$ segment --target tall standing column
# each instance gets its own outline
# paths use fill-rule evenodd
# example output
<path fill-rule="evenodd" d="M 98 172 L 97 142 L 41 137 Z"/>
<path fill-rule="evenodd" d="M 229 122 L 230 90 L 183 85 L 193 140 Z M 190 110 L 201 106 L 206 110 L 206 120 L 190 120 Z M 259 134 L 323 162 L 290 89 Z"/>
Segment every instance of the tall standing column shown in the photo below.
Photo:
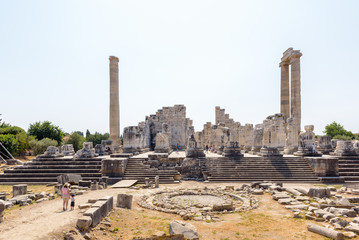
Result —
<path fill-rule="evenodd" d="M 301 128 L 301 88 L 300 67 L 300 57 L 303 55 L 297 50 L 292 53 L 290 60 L 291 68 L 291 117 L 294 117 L 297 125 L 298 134 L 300 132 Z"/>
<path fill-rule="evenodd" d="M 110 56 L 109 61 L 110 59 L 110 138 L 113 142 L 113 144 L 116 148 L 120 146 L 121 144 L 120 137 L 119 104 L 119 75 L 118 64 L 119 60 L 118 58 L 114 56 Z"/>
<path fill-rule="evenodd" d="M 286 119 L 290 117 L 290 111 L 289 92 L 289 63 L 287 60 L 286 62 L 282 62 L 280 63 L 281 71 L 281 109 L 280 109 L 282 114 L 284 114 L 284 119 Z"/>

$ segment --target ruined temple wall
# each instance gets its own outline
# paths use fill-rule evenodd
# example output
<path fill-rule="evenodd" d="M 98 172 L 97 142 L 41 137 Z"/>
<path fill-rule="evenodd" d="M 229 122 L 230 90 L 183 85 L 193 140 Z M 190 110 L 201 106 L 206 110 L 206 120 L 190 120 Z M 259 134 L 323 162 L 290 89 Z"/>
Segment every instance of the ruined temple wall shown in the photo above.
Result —
<path fill-rule="evenodd" d="M 145 122 L 142 122 L 137 126 L 126 127 L 124 131 L 124 148 L 147 148 L 154 149 L 156 145 L 156 134 L 162 132 L 162 126 L 164 123 L 167 124 L 170 130 L 170 146 L 175 149 L 177 144 L 184 149 L 187 143 L 189 131 L 189 129 L 192 125 L 192 120 L 186 117 L 186 107 L 183 105 L 176 105 L 173 107 L 164 107 L 156 112 L 157 113 L 146 117 Z"/>
<path fill-rule="evenodd" d="M 238 137 L 239 144 L 241 147 L 241 148 L 249 150 L 252 148 L 254 139 L 254 131 L 253 124 L 245 124 L 244 126 L 240 126 L 239 129 L 239 139 Z"/>
<path fill-rule="evenodd" d="M 263 122 L 263 138 L 262 145 L 266 147 L 276 147 L 282 149 L 284 149 L 285 144 L 286 140 L 286 123 L 284 119 L 284 115 L 282 114 L 276 114 L 274 115 L 268 116 Z"/>

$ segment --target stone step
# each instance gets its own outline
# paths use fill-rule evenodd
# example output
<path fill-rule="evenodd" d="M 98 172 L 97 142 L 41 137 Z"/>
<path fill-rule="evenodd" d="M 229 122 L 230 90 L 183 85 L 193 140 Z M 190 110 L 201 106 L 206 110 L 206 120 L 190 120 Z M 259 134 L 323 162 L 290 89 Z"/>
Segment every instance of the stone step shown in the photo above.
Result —
<path fill-rule="evenodd" d="M 264 170 L 269 168 L 272 169 L 312 169 L 308 166 L 265 166 L 261 165 L 257 166 L 247 166 L 239 165 L 235 165 L 233 166 L 220 166 L 216 167 L 206 166 L 208 168 L 219 169 L 217 168 L 226 169 L 234 168 L 241 169 L 262 169 Z"/>
<path fill-rule="evenodd" d="M 13 168 L 18 170 L 21 169 L 101 169 L 101 165 L 26 165 L 15 168 Z"/>
<path fill-rule="evenodd" d="M 157 170 L 153 169 L 153 170 L 146 169 L 145 172 L 157 172 L 159 171 L 163 173 L 168 173 L 177 172 L 179 171 L 173 170 Z M 135 170 L 127 170 L 126 168 L 126 172 L 129 173 L 133 172 L 136 173 L 139 171 Z"/>
<path fill-rule="evenodd" d="M 339 171 L 339 173 L 344 172 L 359 172 L 359 168 L 340 168 Z"/>
<path fill-rule="evenodd" d="M 9 177 L 24 177 L 26 176 L 31 178 L 44 177 L 56 177 L 63 174 L 67 174 L 63 172 L 59 172 L 57 173 L 16 173 L 0 174 L 0 181 L 1 183 L 1 179 Z M 100 173 L 79 173 L 77 172 L 72 174 L 77 174 L 82 176 L 83 177 L 101 177 L 102 174 Z"/>
<path fill-rule="evenodd" d="M 349 176 L 358 176 L 359 178 L 358 174 L 359 176 L 358 172 L 350 171 L 351 172 L 347 171 L 349 172 L 343 172 L 339 171 L 339 176 L 344 176 L 342 177 Z"/>
<path fill-rule="evenodd" d="M 44 173 L 56 173 L 60 172 L 65 173 L 99 173 L 100 171 L 100 169 L 12 169 L 8 170 L 4 170 L 4 173 Z"/>
<path fill-rule="evenodd" d="M 27 178 L 23 178 L 20 177 L 16 178 L 3 178 L 0 180 L 1 182 L 1 184 L 9 184 L 14 183 L 18 184 L 22 183 L 33 184 L 33 183 L 37 184 L 52 183 L 56 183 L 57 181 L 57 179 L 53 177 L 45 177 Z M 93 181 L 94 180 L 98 181 L 101 179 L 99 178 L 87 178 L 85 177 L 81 179 L 84 180 L 89 180 Z"/>
<path fill-rule="evenodd" d="M 339 169 L 352 168 L 354 169 L 359 168 L 359 163 L 358 165 L 350 164 L 339 164 Z"/>
<path fill-rule="evenodd" d="M 90 158 L 74 159 L 70 158 L 66 159 L 62 158 L 38 158 L 31 161 L 43 162 L 46 161 L 56 161 L 60 162 L 64 161 L 81 162 L 86 161 L 97 162 L 101 162 L 102 158 Z"/>
<path fill-rule="evenodd" d="M 346 183 L 347 181 L 351 182 L 349 181 L 355 181 L 353 180 L 358 181 L 359 181 L 359 176 L 342 176 L 340 177 L 344 177 Z"/>
<path fill-rule="evenodd" d="M 30 164 L 33 165 L 101 165 L 101 162 L 89 161 L 62 161 L 64 162 L 56 161 L 45 161 L 43 162 L 27 162 L 26 165 Z"/>
<path fill-rule="evenodd" d="M 338 160 L 339 165 L 340 164 L 344 164 L 348 163 L 355 164 L 359 163 L 359 159 L 354 159 L 350 160 L 348 159 L 346 160 Z"/>
<path fill-rule="evenodd" d="M 255 178 L 251 179 L 245 178 L 247 179 L 233 179 L 227 180 L 229 179 L 223 179 L 209 180 L 209 182 L 214 182 L 212 183 L 221 182 L 244 182 L 263 181 L 267 181 L 284 182 L 303 183 L 319 183 L 321 182 L 317 179 L 307 179 L 309 180 L 303 179 L 286 179 L 288 178 L 282 179 L 269 178 L 265 178 L 259 179 L 261 178 Z"/>

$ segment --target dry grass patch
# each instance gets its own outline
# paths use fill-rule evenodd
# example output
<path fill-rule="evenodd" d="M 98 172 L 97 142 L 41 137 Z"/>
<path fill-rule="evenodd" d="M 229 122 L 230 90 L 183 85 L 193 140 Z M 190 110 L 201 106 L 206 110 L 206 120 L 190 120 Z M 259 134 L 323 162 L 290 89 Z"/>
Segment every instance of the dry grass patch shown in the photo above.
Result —
<path fill-rule="evenodd" d="M 257 197 L 260 201 L 260 205 L 258 209 L 240 213 L 226 214 L 219 215 L 220 221 L 216 222 L 194 221 L 186 221 L 192 224 L 197 228 L 200 239 L 213 240 L 235 240 L 239 239 L 243 240 L 268 239 L 266 240 L 301 239 L 314 240 L 327 239 L 321 236 L 307 231 L 307 225 L 312 222 L 307 220 L 292 218 L 293 214 L 271 198 L 269 194 Z M 91 234 L 96 236 L 99 239 L 119 239 L 123 240 L 132 239 L 136 237 L 149 237 L 159 231 L 164 232 L 168 235 L 169 225 L 172 220 L 182 220 L 178 215 L 168 214 L 141 208 L 135 203 L 132 210 L 122 209 L 117 209 L 109 216 L 112 225 L 106 231 L 100 230 L 104 228 L 100 223 Z"/>
<path fill-rule="evenodd" d="M 39 193 L 43 192 L 50 193 L 54 193 L 54 186 L 38 185 L 28 185 L 27 188 L 27 190 L 32 190 L 33 193 Z M 12 193 L 12 185 L 0 185 L 0 192 L 6 192 L 10 194 L 10 195 L 7 196 L 7 198 L 11 198 L 13 196 Z"/>

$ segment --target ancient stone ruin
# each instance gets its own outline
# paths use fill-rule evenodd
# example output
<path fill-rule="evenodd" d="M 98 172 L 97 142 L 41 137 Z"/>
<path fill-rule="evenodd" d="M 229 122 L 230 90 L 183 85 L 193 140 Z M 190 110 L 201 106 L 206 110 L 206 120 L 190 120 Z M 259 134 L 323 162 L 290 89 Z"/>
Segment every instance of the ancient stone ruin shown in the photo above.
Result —
<path fill-rule="evenodd" d="M 23 166 L 18 166 L 13 169 L 7 169 L 0 176 L 0 182 L 55 182 L 58 175 L 72 173 L 80 175 L 86 180 L 99 180 L 103 177 L 109 177 L 109 183 L 114 183 L 122 179 L 137 180 L 142 183 L 147 179 L 152 182 L 167 183 L 181 180 L 229 181 L 274 180 L 278 181 L 325 182 L 359 181 L 359 177 L 354 174 L 357 162 L 359 149 L 359 142 L 331 140 L 329 136 L 315 136 L 313 125 L 304 125 L 305 132 L 301 132 L 301 100 L 300 51 L 289 48 L 284 52 L 280 62 L 281 74 L 281 93 L 280 112 L 266 117 L 261 122 L 242 124 L 234 119 L 219 106 L 215 106 L 215 118 L 213 123 L 207 121 L 202 130 L 195 131 L 191 121 L 186 115 L 186 107 L 182 105 L 161 108 L 154 114 L 145 117 L 145 121 L 124 128 L 122 147 L 120 138 L 118 86 L 118 57 L 110 56 L 110 139 L 94 146 L 92 142 L 85 142 L 82 149 L 74 153 L 72 145 L 63 145 L 60 150 L 56 147 L 49 147 L 46 152 Z"/>
<path fill-rule="evenodd" d="M 124 128 L 123 139 L 123 152 L 128 153 L 138 153 L 150 150 L 156 150 L 156 140 L 158 140 L 157 151 L 166 151 L 170 149 L 176 149 L 177 145 L 178 145 L 180 149 L 186 149 L 190 128 L 192 125 L 192 121 L 186 117 L 186 107 L 183 105 L 176 105 L 173 107 L 165 107 L 157 111 L 157 113 L 153 115 L 147 116 L 145 121 L 138 124 L 138 126 L 132 126 Z"/>

